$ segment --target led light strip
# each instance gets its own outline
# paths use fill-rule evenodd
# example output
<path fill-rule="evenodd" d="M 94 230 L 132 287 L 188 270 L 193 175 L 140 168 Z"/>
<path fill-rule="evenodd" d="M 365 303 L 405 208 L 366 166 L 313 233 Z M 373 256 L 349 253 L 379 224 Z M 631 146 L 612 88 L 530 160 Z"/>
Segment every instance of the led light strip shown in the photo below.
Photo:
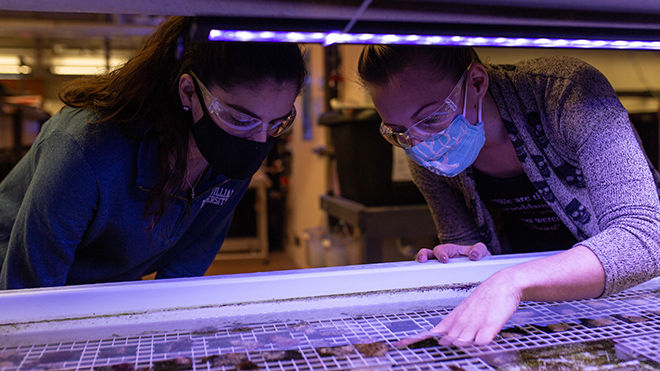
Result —
<path fill-rule="evenodd" d="M 328 32 L 292 32 L 270 31 L 223 30 L 213 29 L 209 32 L 208 40 L 215 41 L 264 42 L 319 43 L 324 45 L 339 44 L 384 44 L 417 45 L 463 46 L 484 47 L 513 47 L 568 48 L 621 49 L 660 50 L 660 41 L 596 40 L 576 39 L 540 38 L 516 37 L 487 37 L 389 34 Z"/>

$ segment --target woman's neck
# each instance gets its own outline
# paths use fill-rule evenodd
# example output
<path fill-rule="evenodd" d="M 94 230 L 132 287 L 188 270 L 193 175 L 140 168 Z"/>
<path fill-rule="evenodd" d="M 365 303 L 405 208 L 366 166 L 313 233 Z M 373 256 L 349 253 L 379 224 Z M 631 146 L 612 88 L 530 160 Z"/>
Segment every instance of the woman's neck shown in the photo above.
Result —
<path fill-rule="evenodd" d="M 503 123 L 496 105 L 489 93 L 484 97 L 483 108 L 484 127 L 486 138 L 485 144 L 473 165 L 480 171 L 486 174 L 497 177 L 510 177 L 522 174 L 524 172 L 508 133 Z"/>

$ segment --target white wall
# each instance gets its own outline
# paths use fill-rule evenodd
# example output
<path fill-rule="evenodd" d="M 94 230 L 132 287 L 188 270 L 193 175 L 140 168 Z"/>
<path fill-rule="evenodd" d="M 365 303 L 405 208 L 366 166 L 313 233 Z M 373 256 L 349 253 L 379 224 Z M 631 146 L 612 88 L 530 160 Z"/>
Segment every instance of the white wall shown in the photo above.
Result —
<path fill-rule="evenodd" d="M 318 119 L 325 107 L 323 71 L 323 48 L 318 45 L 306 45 L 309 61 L 311 103 L 311 140 L 303 140 L 303 115 L 302 98 L 297 101 L 299 116 L 294 125 L 294 130 L 290 144 L 292 156 L 290 183 L 287 205 L 287 241 L 285 241 L 285 250 L 294 260 L 299 267 L 308 267 L 308 258 L 305 243 L 304 231 L 309 228 L 325 225 L 325 215 L 320 206 L 320 196 L 326 193 L 327 187 L 327 159 L 315 153 L 314 149 L 326 145 L 326 129 L 318 125 Z"/>
<path fill-rule="evenodd" d="M 340 48 L 342 55 L 342 73 L 344 77 L 345 84 L 342 93 L 343 98 L 347 103 L 351 103 L 357 105 L 371 105 L 371 99 L 367 91 L 359 84 L 357 74 L 357 65 L 363 46 L 359 45 L 345 45 Z"/>
<path fill-rule="evenodd" d="M 512 63 L 524 59 L 555 55 L 570 55 L 581 59 L 591 64 L 598 69 L 608 78 L 614 89 L 620 91 L 643 90 L 660 90 L 660 52 L 654 51 L 612 50 L 555 49 L 540 49 L 478 48 L 477 51 L 483 62 L 498 63 Z M 630 113 L 656 111 L 660 108 L 658 99 L 624 97 L 620 99 Z"/>
<path fill-rule="evenodd" d="M 610 50 L 564 49 L 524 48 L 475 48 L 484 63 L 514 63 L 521 60 L 554 55 L 570 55 L 581 59 L 591 64 L 602 72 L 608 79 L 615 90 L 660 90 L 660 51 Z M 362 46 L 356 45 L 347 45 L 342 47 L 343 68 L 345 73 L 346 86 L 344 91 L 347 101 L 358 103 L 368 103 L 370 99 L 364 90 L 357 83 L 356 73 L 357 62 Z M 629 112 L 639 112 L 658 111 L 660 102 L 656 99 L 646 99 L 625 97 L 620 99 Z"/>

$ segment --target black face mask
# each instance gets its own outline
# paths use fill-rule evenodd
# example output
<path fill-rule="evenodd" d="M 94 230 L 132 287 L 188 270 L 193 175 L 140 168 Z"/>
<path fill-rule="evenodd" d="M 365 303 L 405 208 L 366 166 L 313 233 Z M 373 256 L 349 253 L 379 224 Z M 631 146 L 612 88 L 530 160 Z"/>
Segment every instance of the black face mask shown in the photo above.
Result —
<path fill-rule="evenodd" d="M 255 174 L 276 142 L 277 138 L 269 137 L 266 142 L 259 142 L 234 136 L 226 132 L 215 124 L 206 111 L 206 107 L 204 105 L 204 115 L 198 122 L 194 123 L 191 130 L 197 146 L 203 156 L 212 167 L 226 177 L 239 180 L 246 179 Z"/>
<path fill-rule="evenodd" d="M 197 122 L 193 124 L 191 130 L 196 144 L 201 154 L 212 167 L 223 175 L 231 179 L 241 180 L 249 178 L 256 173 L 274 145 L 277 139 L 268 135 L 267 142 L 259 142 L 234 136 L 221 129 L 211 118 L 198 85 L 193 79 L 194 84 L 203 112 L 203 117 Z"/>

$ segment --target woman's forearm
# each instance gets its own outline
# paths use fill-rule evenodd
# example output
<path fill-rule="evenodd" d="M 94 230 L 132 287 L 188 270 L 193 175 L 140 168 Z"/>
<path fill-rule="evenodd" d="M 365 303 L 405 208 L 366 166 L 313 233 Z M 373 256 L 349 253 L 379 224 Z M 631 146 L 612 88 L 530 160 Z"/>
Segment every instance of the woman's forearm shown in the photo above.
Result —
<path fill-rule="evenodd" d="M 501 272 L 505 275 L 509 276 L 510 282 L 520 290 L 522 300 L 537 301 L 550 301 L 571 300 L 598 297 L 603 293 L 605 286 L 605 277 L 603 267 L 594 253 L 585 246 L 580 245 L 559 254 L 542 259 L 532 261 L 515 266 Z"/>
<path fill-rule="evenodd" d="M 516 310 L 521 300 L 538 301 L 561 301 L 597 297 L 603 293 L 605 284 L 604 270 L 597 257 L 586 246 L 579 246 L 553 256 L 524 263 L 497 272 L 483 282 L 430 332 L 443 335 L 439 342 L 444 345 L 452 344 L 462 346 L 473 343 L 480 345 L 488 344 L 498 333 Z"/>

